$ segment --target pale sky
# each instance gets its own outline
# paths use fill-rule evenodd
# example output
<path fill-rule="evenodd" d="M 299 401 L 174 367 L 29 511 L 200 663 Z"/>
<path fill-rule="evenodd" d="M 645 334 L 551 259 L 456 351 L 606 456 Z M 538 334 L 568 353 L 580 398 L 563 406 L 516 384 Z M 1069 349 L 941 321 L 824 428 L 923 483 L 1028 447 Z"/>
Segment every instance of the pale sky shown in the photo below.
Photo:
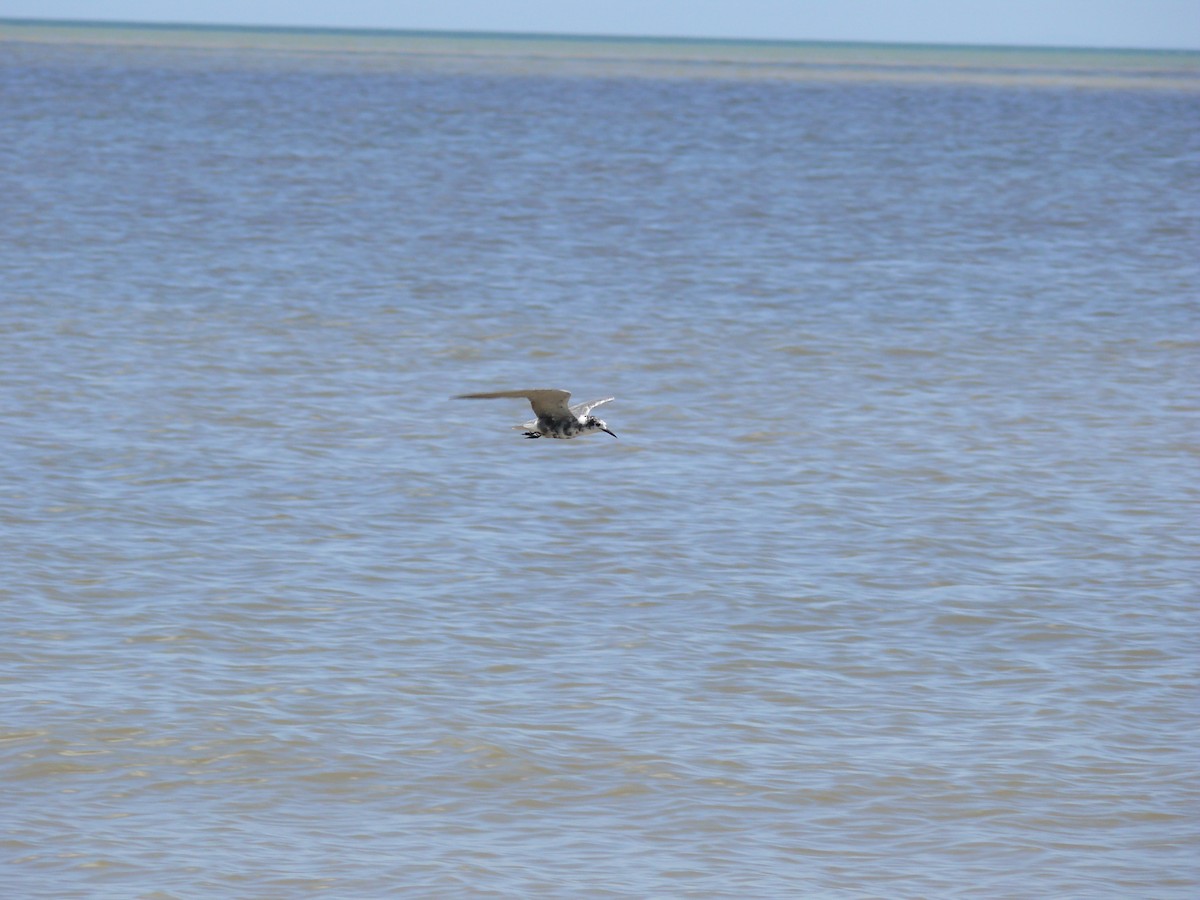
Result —
<path fill-rule="evenodd" d="M 40 18 L 120 21 L 581 34 L 751 38 L 813 40 L 1200 49 L 1200 0 L 0 0 L 0 18 Z"/>

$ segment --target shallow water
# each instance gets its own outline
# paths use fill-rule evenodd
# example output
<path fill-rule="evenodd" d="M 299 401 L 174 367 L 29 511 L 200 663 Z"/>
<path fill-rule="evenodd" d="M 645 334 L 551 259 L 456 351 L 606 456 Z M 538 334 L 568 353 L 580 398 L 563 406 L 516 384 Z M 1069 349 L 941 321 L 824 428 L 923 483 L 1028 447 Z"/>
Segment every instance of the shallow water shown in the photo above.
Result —
<path fill-rule="evenodd" d="M 561 61 L 521 75 L 511 52 L 402 51 L 255 49 L 253 35 L 181 48 L 176 36 L 123 44 L 101 28 L 87 40 L 20 37 L 0 46 L 0 542 L 4 882 L 20 897 L 469 896 L 1193 897 L 1196 890 L 1197 458 L 1198 92 L 1171 86 L 1018 85 L 930 49 L 894 77 L 855 84 L 828 70 L 663 78 L 636 61 L 619 77 Z M 618 398 L 600 411 L 620 440 L 526 441 L 508 427 L 527 418 L 520 401 L 449 401 L 451 394 L 530 385 Z M 915 65 L 942 72 L 934 84 L 906 77 Z"/>

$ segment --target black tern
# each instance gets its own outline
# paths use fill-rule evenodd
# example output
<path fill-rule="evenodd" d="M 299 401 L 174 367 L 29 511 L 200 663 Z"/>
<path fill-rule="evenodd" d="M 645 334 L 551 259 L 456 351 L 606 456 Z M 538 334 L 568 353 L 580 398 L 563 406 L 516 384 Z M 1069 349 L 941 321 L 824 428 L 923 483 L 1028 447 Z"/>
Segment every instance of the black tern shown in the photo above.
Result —
<path fill-rule="evenodd" d="M 571 439 L 584 435 L 603 431 L 617 438 L 602 420 L 590 415 L 592 409 L 616 398 L 611 397 L 586 403 L 569 406 L 570 391 L 557 389 L 533 389 L 490 392 L 459 395 L 455 399 L 486 399 L 519 398 L 529 400 L 537 419 L 514 427 L 524 431 L 526 438 L 538 438 Z"/>

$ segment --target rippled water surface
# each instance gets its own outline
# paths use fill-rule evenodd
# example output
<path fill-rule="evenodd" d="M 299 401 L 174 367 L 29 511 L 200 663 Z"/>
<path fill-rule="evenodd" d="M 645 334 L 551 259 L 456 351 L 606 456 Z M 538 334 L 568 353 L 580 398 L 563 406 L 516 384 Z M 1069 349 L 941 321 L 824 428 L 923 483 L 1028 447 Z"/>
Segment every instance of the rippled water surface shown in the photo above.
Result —
<path fill-rule="evenodd" d="M 1195 897 L 1197 888 L 1198 449 L 1200 101 L 1194 54 L 974 57 L 965 50 L 845 51 L 786 61 L 687 44 L 691 67 L 661 66 L 680 46 L 561 44 L 539 54 L 501 41 L 355 46 L 348 36 L 300 35 L 318 48 L 245 32 L 23 31 L 8 25 L 0 45 L 0 749 L 0 858 L 7 890 L 25 898 L 486 896 Z M 526 418 L 522 401 L 449 401 L 457 392 L 562 386 L 585 398 L 617 396 L 602 412 L 620 440 L 527 441 L 509 427 Z"/>

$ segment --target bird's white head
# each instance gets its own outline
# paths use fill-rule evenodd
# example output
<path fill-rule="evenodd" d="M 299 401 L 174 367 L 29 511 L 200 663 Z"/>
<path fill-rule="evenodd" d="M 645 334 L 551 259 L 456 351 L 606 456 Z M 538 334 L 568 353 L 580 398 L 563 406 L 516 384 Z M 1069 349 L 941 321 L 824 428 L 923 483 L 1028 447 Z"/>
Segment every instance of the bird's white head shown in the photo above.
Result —
<path fill-rule="evenodd" d="M 605 422 L 593 416 L 588 416 L 584 423 L 586 429 L 593 430 L 604 431 L 615 438 L 618 436 L 609 430 Z"/>

